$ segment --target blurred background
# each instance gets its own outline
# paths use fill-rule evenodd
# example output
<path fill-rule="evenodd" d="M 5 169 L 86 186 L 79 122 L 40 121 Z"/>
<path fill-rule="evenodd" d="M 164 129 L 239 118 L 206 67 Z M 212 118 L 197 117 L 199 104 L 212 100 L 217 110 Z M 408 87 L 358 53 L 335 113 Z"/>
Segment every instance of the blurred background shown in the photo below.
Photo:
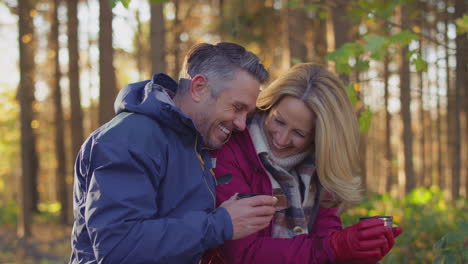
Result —
<path fill-rule="evenodd" d="M 241 44 L 258 55 L 271 73 L 272 80 L 296 63 L 313 61 L 324 64 L 337 73 L 345 83 L 359 119 L 361 134 L 361 167 L 365 185 L 366 201 L 343 214 L 344 225 L 356 223 L 361 216 L 380 215 L 393 215 L 395 223 L 406 230 L 398 239 L 395 248 L 381 263 L 468 263 L 468 212 L 466 195 L 468 186 L 468 17 L 466 0 L 201 0 L 175 0 L 171 1 L 143 0 L 1 0 L 0 8 L 0 263 L 64 263 L 69 259 L 72 212 L 73 164 L 80 146 L 89 133 L 113 117 L 113 102 L 118 90 L 128 83 L 149 79 L 154 72 L 165 72 L 177 79 L 186 50 L 195 43 L 229 41 Z"/>

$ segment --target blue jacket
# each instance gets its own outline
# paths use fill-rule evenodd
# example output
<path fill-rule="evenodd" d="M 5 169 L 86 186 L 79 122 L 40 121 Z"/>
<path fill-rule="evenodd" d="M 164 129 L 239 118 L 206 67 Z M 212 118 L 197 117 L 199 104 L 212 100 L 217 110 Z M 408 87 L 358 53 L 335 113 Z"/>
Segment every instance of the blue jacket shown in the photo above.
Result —
<path fill-rule="evenodd" d="M 226 240 L 231 239 L 233 234 L 231 218 L 225 208 L 215 208 L 215 189 L 211 168 L 211 160 L 208 150 L 203 148 L 201 136 L 196 130 L 191 120 L 170 102 L 164 102 L 157 98 L 158 93 L 163 94 L 162 86 L 171 93 L 177 89 L 177 83 L 165 74 L 156 74 L 151 82 L 147 81 L 131 84 L 121 90 L 115 103 L 116 115 L 113 119 L 92 133 L 83 145 L 78 155 L 75 165 L 74 192 L 74 215 L 75 219 L 72 235 L 72 250 L 70 263 L 197 263 L 206 249 L 220 245 Z"/>

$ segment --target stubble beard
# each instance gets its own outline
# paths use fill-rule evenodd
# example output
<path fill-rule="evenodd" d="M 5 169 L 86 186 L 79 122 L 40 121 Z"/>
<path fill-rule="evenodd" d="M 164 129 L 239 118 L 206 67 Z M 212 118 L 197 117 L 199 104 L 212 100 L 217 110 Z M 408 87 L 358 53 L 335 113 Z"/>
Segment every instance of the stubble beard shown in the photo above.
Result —
<path fill-rule="evenodd" d="M 221 147 L 216 145 L 212 142 L 211 141 L 209 133 L 210 133 L 210 123 L 209 113 L 207 112 L 198 112 L 194 117 L 193 119 L 195 127 L 197 130 L 201 135 L 203 139 L 204 146 L 214 149 Z"/>

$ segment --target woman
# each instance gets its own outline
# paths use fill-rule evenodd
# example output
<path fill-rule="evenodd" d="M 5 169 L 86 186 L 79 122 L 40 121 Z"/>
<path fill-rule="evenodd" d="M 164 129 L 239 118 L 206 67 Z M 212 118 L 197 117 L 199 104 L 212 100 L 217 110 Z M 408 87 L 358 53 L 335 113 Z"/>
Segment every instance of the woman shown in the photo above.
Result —
<path fill-rule="evenodd" d="M 376 219 L 366 220 L 342 230 L 339 212 L 361 200 L 360 181 L 358 171 L 358 126 L 354 111 L 340 80 L 334 75 L 321 66 L 309 63 L 303 63 L 295 66 L 260 93 L 257 103 L 258 110 L 252 118 L 247 129 L 240 133 L 234 134 L 228 143 L 213 154 L 217 159 L 215 174 L 219 176 L 231 173 L 233 178 L 231 182 L 217 187 L 217 202 L 222 203 L 236 193 L 241 197 L 244 193 L 264 194 L 273 195 L 278 198 L 277 211 L 269 227 L 259 232 L 242 239 L 228 241 L 214 253 L 206 254 L 211 256 L 204 259 L 206 263 L 344 263 L 374 263 L 383 258 L 393 245 L 395 236 L 401 234 L 401 229 L 383 227 L 383 221 Z"/>

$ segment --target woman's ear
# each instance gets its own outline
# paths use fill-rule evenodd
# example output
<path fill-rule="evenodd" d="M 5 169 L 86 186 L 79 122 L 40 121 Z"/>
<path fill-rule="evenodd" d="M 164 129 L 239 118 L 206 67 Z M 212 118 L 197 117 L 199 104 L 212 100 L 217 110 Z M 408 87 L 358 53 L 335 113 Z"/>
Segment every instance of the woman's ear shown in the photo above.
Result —
<path fill-rule="evenodd" d="M 208 82 L 207 78 L 203 75 L 201 74 L 197 74 L 192 80 L 189 89 L 190 94 L 192 98 L 195 102 L 199 102 L 203 100 L 203 99 L 209 91 L 208 86 Z"/>

